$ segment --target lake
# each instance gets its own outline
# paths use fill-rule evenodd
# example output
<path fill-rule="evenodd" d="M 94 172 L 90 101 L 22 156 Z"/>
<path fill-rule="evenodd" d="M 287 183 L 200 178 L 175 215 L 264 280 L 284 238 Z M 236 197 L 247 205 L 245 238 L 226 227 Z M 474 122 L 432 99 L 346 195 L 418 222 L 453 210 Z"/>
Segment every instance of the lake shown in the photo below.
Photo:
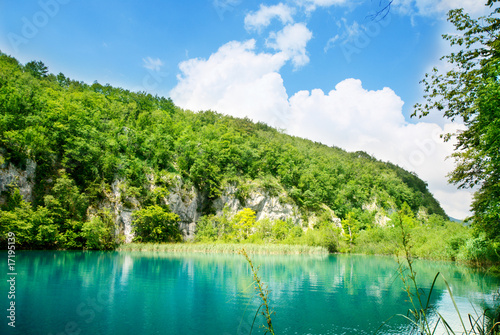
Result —
<path fill-rule="evenodd" d="M 126 252 L 25 251 L 16 253 L 16 328 L 9 327 L 7 316 L 9 284 L 6 279 L 1 281 L 0 288 L 3 313 L 0 334 L 46 335 L 163 334 L 249 334 L 252 322 L 260 302 L 252 283 L 252 276 L 244 257 L 239 255 L 182 253 Z M 373 334 L 385 320 L 398 313 L 406 314 L 408 299 L 397 272 L 397 261 L 392 257 L 346 255 L 306 256 L 278 256 L 250 255 L 254 263 L 260 266 L 259 274 L 271 291 L 270 300 L 276 334 Z M 422 288 L 429 289 L 436 272 L 441 271 L 450 283 L 457 303 L 466 313 L 493 304 L 500 281 L 475 270 L 443 262 L 416 261 L 417 280 Z M 444 284 L 440 279 L 430 300 L 448 320 L 458 326 L 456 314 Z M 382 334 L 404 333 L 409 328 L 402 318 L 394 318 L 382 330 Z M 252 334 L 262 334 L 260 326 L 264 321 L 259 317 Z"/>

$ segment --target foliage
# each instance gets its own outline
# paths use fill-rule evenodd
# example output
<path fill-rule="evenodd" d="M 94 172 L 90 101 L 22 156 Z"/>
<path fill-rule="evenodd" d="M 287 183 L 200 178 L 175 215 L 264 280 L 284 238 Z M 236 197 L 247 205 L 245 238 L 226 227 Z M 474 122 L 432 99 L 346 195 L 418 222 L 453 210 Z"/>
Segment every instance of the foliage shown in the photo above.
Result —
<path fill-rule="evenodd" d="M 82 229 L 82 234 L 86 241 L 85 247 L 89 249 L 102 250 L 111 250 L 115 248 L 116 244 L 114 240 L 114 222 L 110 212 L 107 210 L 101 210 L 92 218 L 84 223 Z"/>
<path fill-rule="evenodd" d="M 344 235 L 352 245 L 353 242 L 360 230 L 360 223 L 357 219 L 356 221 L 355 215 L 353 212 L 349 212 L 344 220 L 342 220 L 342 224 L 344 231 Z"/>
<path fill-rule="evenodd" d="M 289 235 L 290 231 L 293 227 L 293 225 L 290 220 L 285 221 L 281 220 L 277 220 L 272 226 L 271 231 L 271 233 L 275 240 L 280 241 L 282 241 Z"/>
<path fill-rule="evenodd" d="M 73 180 L 68 177 L 64 170 L 59 170 L 60 177 L 55 182 L 52 188 L 52 194 L 44 196 L 44 202 L 45 206 L 52 213 L 54 222 L 58 223 L 63 226 L 67 224 L 67 222 L 71 220 L 78 221 L 83 221 L 86 215 L 86 211 L 88 206 L 88 201 L 86 195 L 81 193 Z"/>
<path fill-rule="evenodd" d="M 450 181 L 462 188 L 480 187 L 475 194 L 472 207 L 474 214 L 472 220 L 478 235 L 484 232 L 491 245 L 497 245 L 500 238 L 500 127 L 500 84 L 499 80 L 500 70 L 500 17 L 500 8 L 496 7 L 497 0 L 491 0 L 486 4 L 492 8 L 488 16 L 477 19 L 473 19 L 461 9 L 451 10 L 448 15 L 448 19 L 455 27 L 460 34 L 443 36 L 453 46 L 461 49 L 442 58 L 454 67 L 446 72 L 440 72 L 435 68 L 431 74 L 427 74 L 423 81 L 426 101 L 425 105 L 417 104 L 414 115 L 424 116 L 434 110 L 442 111 L 445 117 L 462 122 L 466 128 L 454 134 L 447 134 L 446 140 L 454 135 L 457 140 L 454 155 L 456 168 L 450 175 Z"/>
<path fill-rule="evenodd" d="M 40 61 L 30 61 L 24 66 L 24 70 L 28 72 L 33 76 L 37 78 L 46 77 L 48 72 L 48 68 Z"/>
<path fill-rule="evenodd" d="M 408 215 L 402 210 L 396 213 L 396 224 L 400 239 L 399 247 L 403 255 L 403 262 L 398 257 L 398 271 L 403 284 L 403 288 L 407 295 L 411 306 L 406 315 L 400 314 L 396 315 L 406 320 L 409 324 L 411 328 L 411 333 L 426 335 L 434 335 L 440 326 L 445 330 L 447 334 L 456 334 L 458 329 L 453 329 L 443 316 L 435 311 L 435 307 L 430 303 L 436 282 L 439 278 L 444 282 L 460 322 L 460 334 L 475 335 L 493 335 L 498 334 L 499 323 L 500 314 L 498 309 L 494 311 L 485 310 L 480 315 L 477 311 L 475 315 L 469 314 L 467 318 L 469 326 L 462 316 L 453 295 L 452 289 L 443 275 L 438 272 L 435 277 L 430 288 L 426 293 L 418 284 L 417 275 L 413 267 L 414 256 L 413 253 L 413 246 L 410 241 L 411 234 L 407 225 L 408 221 Z M 388 320 L 381 325 L 380 330 L 387 322 Z"/>
<path fill-rule="evenodd" d="M 213 215 L 208 216 L 202 216 L 197 222 L 195 236 L 195 241 L 200 242 L 215 242 L 218 238 L 218 230 L 217 223 L 214 219 Z"/>
<path fill-rule="evenodd" d="M 252 210 L 248 208 L 244 208 L 236 214 L 232 220 L 232 227 L 233 235 L 235 240 L 240 241 L 244 240 L 248 238 L 252 232 L 252 228 L 254 227 L 256 220 L 256 213 Z"/>
<path fill-rule="evenodd" d="M 5 247 L 6 237 L 9 232 L 15 233 L 16 237 L 16 244 L 21 248 L 62 248 L 73 249 L 82 247 L 83 239 L 81 232 L 82 223 L 71 218 L 71 214 L 64 207 L 68 204 L 66 199 L 62 204 L 52 196 L 46 196 L 50 201 L 47 207 L 39 206 L 35 209 L 27 202 L 21 196 L 18 188 L 11 188 L 10 194 L 7 198 L 6 205 L 0 208 L 0 245 Z"/>
<path fill-rule="evenodd" d="M 266 243 L 272 243 L 278 245 L 304 245 L 323 248 L 331 252 L 335 252 L 340 250 L 340 231 L 330 222 L 325 222 L 313 229 L 309 229 L 304 232 L 303 228 L 292 223 L 291 220 L 272 220 L 265 218 L 255 222 L 255 212 L 246 208 L 237 213 L 233 218 L 228 218 L 227 214 L 220 216 L 209 215 L 199 219 L 195 237 L 195 241 L 200 242 L 219 242 L 232 243 L 237 242 L 261 244 Z"/>
<path fill-rule="evenodd" d="M 465 250 L 468 239 L 472 238 L 472 230 L 460 223 L 449 221 L 437 215 L 430 215 L 428 219 L 422 223 L 417 220 L 412 214 L 404 210 L 400 210 L 392 215 L 388 226 L 384 227 L 376 226 L 360 231 L 355 243 L 352 247 L 353 251 L 358 253 L 387 255 L 398 254 L 402 241 L 398 226 L 395 224 L 401 220 L 405 226 L 405 230 L 409 235 L 407 243 L 412 246 L 412 257 L 439 260 L 459 260 L 465 262 L 471 262 L 474 260 L 465 254 Z"/>
<path fill-rule="evenodd" d="M 28 203 L 21 201 L 14 206 L 10 203 L 8 210 L 0 209 L 0 241 L 3 247 L 7 247 L 7 242 L 9 231 L 15 234 L 17 243 L 22 246 L 31 246 L 33 242 L 33 236 L 32 232 L 33 228 L 33 221 L 32 219 L 33 211 L 31 207 Z"/>
<path fill-rule="evenodd" d="M 2 208 L 2 232 L 18 228 L 23 248 L 86 248 L 109 249 L 116 238 L 111 227 L 114 217 L 95 210 L 112 199 L 114 188 L 118 183 L 123 205 L 132 210 L 140 208 L 134 216 L 139 240 L 175 241 L 180 239 L 177 217 L 164 205 L 169 189 L 178 187 L 183 192 L 193 187 L 202 200 L 202 216 L 197 224 L 195 240 L 207 242 L 240 242 L 291 244 L 320 246 L 332 251 L 354 251 L 366 245 L 375 253 L 389 252 L 367 242 L 369 237 L 388 245 L 395 240 L 390 227 L 378 229 L 375 223 L 375 212 L 363 209 L 366 204 L 373 204 L 382 212 L 389 213 L 404 207 L 414 215 L 423 208 L 429 215 L 447 216 L 428 190 L 427 185 L 414 174 L 392 164 L 379 161 L 363 152 L 349 153 L 338 148 L 287 135 L 267 125 L 208 111 L 196 113 L 180 109 L 170 99 L 96 83 L 90 85 L 68 78 L 62 74 L 49 74 L 42 62 L 32 62 L 23 66 L 14 58 L 0 54 L 0 150 L 3 166 L 11 164 L 20 169 L 25 169 L 30 160 L 37 164 L 31 205 L 12 192 L 0 195 L 7 205 Z M 268 219 L 258 221 L 249 209 L 232 216 L 226 209 L 222 215 L 215 215 L 214 201 L 227 190 L 228 184 L 236 186 L 235 195 L 243 204 L 252 192 L 262 190 L 286 203 L 296 206 L 305 221 L 310 214 L 320 218 L 316 227 L 308 230 L 286 219 L 274 222 Z M 459 236 L 452 242 L 453 258 L 460 253 L 469 236 Z M 332 214 L 344 221 L 344 235 L 331 221 Z"/>
<path fill-rule="evenodd" d="M 324 248 L 330 252 L 352 252 L 370 254 L 389 255 L 398 254 L 401 243 L 398 227 L 394 223 L 401 219 L 409 234 L 409 242 L 413 247 L 413 256 L 419 258 L 442 260 L 457 260 L 478 265 L 488 262 L 494 263 L 492 248 L 478 249 L 475 254 L 468 250 L 468 246 L 472 246 L 472 230 L 460 223 L 447 220 L 436 214 L 432 214 L 426 217 L 424 221 L 417 219 L 407 204 L 403 205 L 403 209 L 393 213 L 387 226 L 383 227 L 374 223 L 364 224 L 366 213 L 349 213 L 348 218 L 343 221 L 343 230 L 336 227 L 332 221 L 324 220 L 311 229 L 303 229 L 300 225 L 295 225 L 289 220 L 272 220 L 265 218 L 255 222 L 252 217 L 249 224 L 242 229 L 243 225 L 235 225 L 236 219 L 230 218 L 228 212 L 220 216 L 212 215 L 204 216 L 199 219 L 194 239 L 198 242 L 239 242 L 261 244 L 266 243 L 304 245 Z M 239 212 L 238 219 L 252 216 L 253 212 L 248 209 Z M 352 242 L 347 229 L 349 223 L 352 228 L 353 237 Z M 241 229 L 240 234 L 247 234 L 245 238 L 239 237 L 236 229 Z M 478 254 L 482 249 L 487 251 Z"/>
<path fill-rule="evenodd" d="M 178 226 L 179 216 L 168 209 L 157 205 L 150 205 L 133 213 L 134 222 L 133 223 L 134 227 L 133 230 L 136 234 L 135 240 L 145 242 L 179 242 L 181 239 L 181 233 Z"/>
<path fill-rule="evenodd" d="M 498 244 L 492 243 L 486 238 L 486 234 L 483 233 L 478 236 L 473 236 L 466 239 L 464 247 L 460 249 L 456 259 L 467 261 L 475 265 L 487 265 L 493 263 L 498 262 L 499 257 L 498 252 L 499 248 Z"/>

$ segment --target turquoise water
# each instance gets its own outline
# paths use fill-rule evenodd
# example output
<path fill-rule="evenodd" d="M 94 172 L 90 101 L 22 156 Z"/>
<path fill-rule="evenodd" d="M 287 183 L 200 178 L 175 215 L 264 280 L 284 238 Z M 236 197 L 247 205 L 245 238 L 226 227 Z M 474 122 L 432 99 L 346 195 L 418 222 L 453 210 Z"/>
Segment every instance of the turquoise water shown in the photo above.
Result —
<path fill-rule="evenodd" d="M 0 334 L 94 335 L 105 334 L 249 334 L 253 319 L 260 303 L 253 288 L 250 270 L 242 256 L 217 254 L 169 254 L 122 252 L 70 252 L 33 251 L 16 253 L 16 328 L 9 327 L 7 317 L 9 283 L 3 279 L 0 286 L 3 313 Z M 271 306 L 274 311 L 273 322 L 277 334 L 373 334 L 385 320 L 398 313 L 406 313 L 408 299 L 397 273 L 397 264 L 394 258 L 388 257 L 341 255 L 337 256 L 258 256 L 251 256 L 264 282 L 269 285 Z M 428 289 L 437 271 L 441 271 L 450 282 L 458 305 L 467 313 L 474 307 L 491 306 L 500 281 L 476 271 L 447 263 L 415 262 L 417 278 L 423 288 Z M 443 282 L 438 283 L 431 301 L 454 323 L 456 315 Z M 409 329 L 401 318 L 395 318 L 381 330 L 383 334 L 403 333 Z M 258 318 L 252 334 L 262 334 L 262 318 Z M 6 261 L 8 254 L 2 253 Z"/>

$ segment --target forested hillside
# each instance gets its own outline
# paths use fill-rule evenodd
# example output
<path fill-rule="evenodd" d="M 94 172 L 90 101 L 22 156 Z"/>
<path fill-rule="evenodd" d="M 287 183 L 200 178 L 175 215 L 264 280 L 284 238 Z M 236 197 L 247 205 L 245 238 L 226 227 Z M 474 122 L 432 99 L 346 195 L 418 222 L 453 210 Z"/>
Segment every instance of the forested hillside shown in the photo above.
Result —
<path fill-rule="evenodd" d="M 22 65 L 12 57 L 2 54 L 0 58 L 0 165 L 5 177 L 0 181 L 2 189 L 1 240 L 4 244 L 7 231 L 15 231 L 19 243 L 28 248 L 72 248 L 112 246 L 117 241 L 114 212 L 104 208 L 114 183 L 119 179 L 123 190 L 123 206 L 142 213 L 133 215 L 137 223 L 155 212 L 172 215 L 165 199 L 176 177 L 187 188 L 193 188 L 202 200 L 198 205 L 203 220 L 216 213 L 214 202 L 222 196 L 229 185 L 235 187 L 237 197 L 243 201 L 254 184 L 271 195 L 279 196 L 280 201 L 294 205 L 305 222 L 310 214 L 319 216 L 327 207 L 343 222 L 356 222 L 358 231 L 375 226 L 375 213 L 388 215 L 404 207 L 419 216 L 435 214 L 447 218 L 443 210 L 428 190 L 426 183 L 413 174 L 392 164 L 379 161 L 363 152 L 350 152 L 288 135 L 264 124 L 207 111 L 197 113 L 180 109 L 169 99 L 142 92 L 133 92 L 97 83 L 90 85 L 67 78 L 62 74 L 52 75 L 40 61 Z M 28 179 L 32 186 L 28 197 L 16 183 L 6 177 L 8 171 L 30 171 Z M 176 218 L 173 214 L 168 220 L 175 224 Z"/>

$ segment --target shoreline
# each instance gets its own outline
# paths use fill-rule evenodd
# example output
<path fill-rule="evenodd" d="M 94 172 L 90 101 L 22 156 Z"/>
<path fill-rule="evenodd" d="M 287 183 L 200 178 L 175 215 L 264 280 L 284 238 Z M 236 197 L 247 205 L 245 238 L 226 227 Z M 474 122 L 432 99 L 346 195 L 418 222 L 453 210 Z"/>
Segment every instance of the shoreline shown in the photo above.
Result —
<path fill-rule="evenodd" d="M 131 243 L 121 245 L 114 250 L 119 251 L 148 251 L 171 252 L 184 252 L 207 253 L 237 253 L 244 248 L 248 254 L 270 254 L 283 255 L 316 254 L 328 255 L 330 254 L 326 248 L 317 246 L 278 244 L 257 244 L 217 243 L 166 243 L 162 244 L 156 243 Z"/>

